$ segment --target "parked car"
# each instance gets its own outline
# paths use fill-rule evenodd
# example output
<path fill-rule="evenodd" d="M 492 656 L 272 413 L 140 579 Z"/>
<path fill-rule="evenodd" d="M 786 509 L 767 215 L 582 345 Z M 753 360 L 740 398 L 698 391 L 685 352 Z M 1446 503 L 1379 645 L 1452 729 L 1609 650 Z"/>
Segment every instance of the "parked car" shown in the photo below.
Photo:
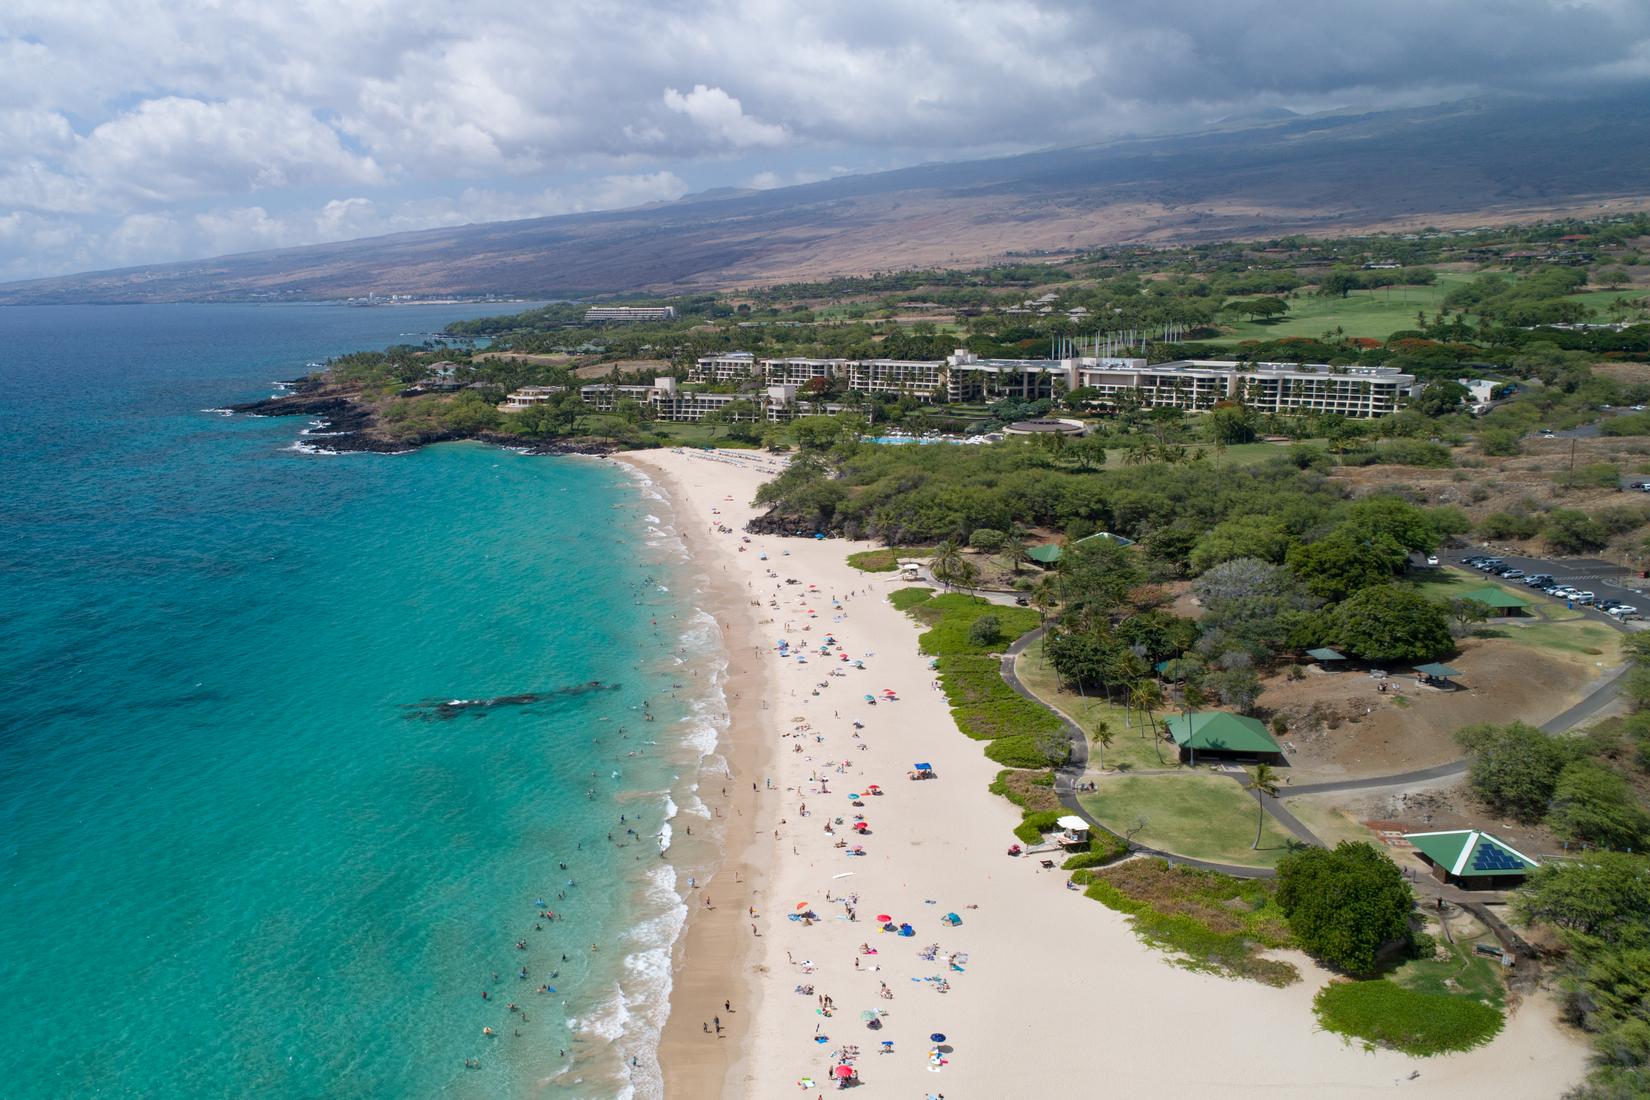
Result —
<path fill-rule="evenodd" d="M 1619 604 L 1605 612 L 1617 618 L 1623 618 L 1637 614 L 1638 610 L 1634 605 Z"/>
<path fill-rule="evenodd" d="M 1592 602 L 1595 598 L 1595 593 L 1589 590 L 1582 590 L 1574 593 L 1573 598 L 1575 602 L 1587 604 Z"/>
<path fill-rule="evenodd" d="M 1429 554 L 1425 560 L 1428 567 L 1437 567 L 1439 564 L 1439 557 L 1435 554 Z"/>
<path fill-rule="evenodd" d="M 1500 574 L 1504 579 L 1515 580 L 1522 578 L 1526 575 L 1522 569 L 1514 568 L 1501 570 Z"/>
<path fill-rule="evenodd" d="M 1523 581 L 1528 587 L 1540 587 L 1551 584 L 1554 579 L 1551 574 L 1539 573 L 1534 573 L 1526 576 Z"/>

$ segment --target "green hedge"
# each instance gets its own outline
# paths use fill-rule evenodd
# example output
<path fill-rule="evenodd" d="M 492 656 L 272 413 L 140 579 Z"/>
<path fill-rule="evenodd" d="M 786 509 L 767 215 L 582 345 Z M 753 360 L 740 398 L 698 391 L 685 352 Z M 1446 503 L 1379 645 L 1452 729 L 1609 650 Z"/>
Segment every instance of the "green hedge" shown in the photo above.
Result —
<path fill-rule="evenodd" d="M 1413 1055 L 1428 1056 L 1471 1049 L 1489 1041 L 1502 1029 L 1504 1018 L 1498 1009 L 1468 997 L 1410 990 L 1391 981 L 1335 982 L 1321 990 L 1313 1002 L 1320 1022 L 1326 1030 L 1363 1041 L 1366 1045 L 1390 1047 Z"/>
<path fill-rule="evenodd" d="M 847 562 L 851 567 L 867 572 L 891 572 L 897 570 L 901 559 L 932 556 L 933 548 L 892 547 L 874 550 L 857 552 L 847 556 Z"/>
<path fill-rule="evenodd" d="M 985 754 L 989 759 L 1006 767 L 1027 769 L 1047 767 L 1049 762 L 1039 750 L 1035 739 L 1030 734 L 1013 734 L 992 740 L 985 749 Z"/>
<path fill-rule="evenodd" d="M 942 687 L 959 728 L 972 739 L 989 740 L 1016 734 L 1030 734 L 1058 729 L 1061 722 L 1047 708 L 1024 698 L 1013 691 L 1002 678 L 998 658 L 985 656 L 958 655 L 941 658 L 938 665 Z"/>
<path fill-rule="evenodd" d="M 1128 852 L 1128 844 L 1117 836 L 1100 829 L 1091 829 L 1090 850 L 1072 855 L 1062 865 L 1062 869 L 1074 871 L 1102 866 L 1125 856 Z"/>
<path fill-rule="evenodd" d="M 1034 609 L 995 605 L 978 597 L 957 593 L 949 593 L 932 597 L 922 602 L 922 620 L 931 624 L 931 628 L 919 637 L 919 645 L 923 653 L 938 656 L 999 652 L 1007 646 L 1005 640 L 982 645 L 970 639 L 970 628 L 977 619 L 987 614 L 995 616 L 999 623 L 1002 638 L 1010 641 L 1035 628 L 1042 621 Z"/>
<path fill-rule="evenodd" d="M 1014 835 L 1025 844 L 1038 844 L 1043 834 L 1054 831 L 1058 828 L 1057 821 L 1062 814 L 1059 809 L 1042 811 L 1032 811 L 1024 813 L 1021 822 L 1014 830 Z"/>

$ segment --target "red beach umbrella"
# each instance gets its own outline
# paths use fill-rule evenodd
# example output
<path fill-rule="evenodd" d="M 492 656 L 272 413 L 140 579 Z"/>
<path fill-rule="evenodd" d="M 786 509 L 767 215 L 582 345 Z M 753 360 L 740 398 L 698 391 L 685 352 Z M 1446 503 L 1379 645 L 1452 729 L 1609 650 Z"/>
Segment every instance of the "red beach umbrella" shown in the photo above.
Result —
<path fill-rule="evenodd" d="M 881 914 L 876 916 L 877 922 L 886 923 L 891 921 L 891 915 L 885 914 Z"/>
<path fill-rule="evenodd" d="M 844 1079 L 850 1078 L 854 1075 L 854 1070 L 852 1066 L 844 1064 L 837 1066 L 834 1072 L 837 1077 Z"/>

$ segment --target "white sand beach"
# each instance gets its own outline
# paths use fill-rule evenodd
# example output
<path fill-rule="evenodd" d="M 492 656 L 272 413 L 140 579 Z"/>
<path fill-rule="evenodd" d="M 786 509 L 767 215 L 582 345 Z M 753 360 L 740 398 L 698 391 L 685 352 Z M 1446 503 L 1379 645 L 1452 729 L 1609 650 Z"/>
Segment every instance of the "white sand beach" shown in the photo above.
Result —
<path fill-rule="evenodd" d="M 1294 955 L 1305 979 L 1284 990 L 1186 972 L 1138 942 L 1120 915 L 1064 886 L 1067 875 L 1006 854 L 1018 816 L 1012 805 L 986 791 L 998 768 L 956 728 L 917 643 L 918 626 L 885 601 L 898 578 L 855 571 L 843 559 L 863 544 L 745 536 L 754 491 L 775 469 L 766 455 L 656 451 L 625 456 L 671 493 L 679 522 L 706 537 L 690 538 L 705 574 L 749 595 L 743 607 L 721 609 L 730 653 L 764 665 L 766 706 L 735 708 L 732 738 L 765 745 L 741 790 L 755 800 L 752 850 L 728 853 L 744 881 L 720 874 L 688 900 L 694 924 L 710 921 L 706 894 L 723 924 L 720 937 L 688 936 L 678 954 L 678 990 L 663 1051 L 667 1096 L 822 1096 L 844 1045 L 854 1047 L 855 1093 L 901 1100 L 1072 1096 L 1350 1096 L 1385 1090 L 1441 1099 L 1555 1097 L 1585 1076 L 1586 1045 L 1557 1025 L 1554 1005 L 1542 996 L 1523 1002 L 1493 1044 L 1466 1054 L 1428 1060 L 1365 1050 L 1316 1029 L 1310 1001 L 1329 975 Z M 731 1041 L 701 1030 L 714 1013 L 740 1026 Z M 915 927 L 911 938 L 879 931 L 881 914 Z M 938 778 L 921 782 L 906 778 L 915 762 L 932 762 Z M 705 991 L 721 976 L 733 1013 Z M 944 1034 L 940 1066 L 932 1064 L 930 1035 Z M 694 1056 L 694 1044 L 723 1051 L 714 1058 Z M 858 813 L 869 827 L 864 837 L 850 831 Z M 874 783 L 884 792 L 849 803 Z M 719 1093 L 704 1073 L 724 1075 Z M 878 1012 L 876 1031 L 861 1017 Z"/>

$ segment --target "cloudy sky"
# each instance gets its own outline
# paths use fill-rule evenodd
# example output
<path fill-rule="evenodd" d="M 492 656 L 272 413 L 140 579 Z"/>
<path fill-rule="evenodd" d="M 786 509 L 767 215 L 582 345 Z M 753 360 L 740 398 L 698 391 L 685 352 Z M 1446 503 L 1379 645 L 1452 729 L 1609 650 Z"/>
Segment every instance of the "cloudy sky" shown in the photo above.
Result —
<path fill-rule="evenodd" d="M 0 279 L 15 279 L 446 225 L 640 204 L 718 186 L 771 187 L 839 174 L 1195 127 L 1226 115 L 1274 105 L 1300 110 L 1411 105 L 1482 94 L 1582 94 L 1617 91 L 1650 78 L 1650 3 L 1645 0 L 1201 0 L 632 0 L 6 0 L 0 7 Z"/>

